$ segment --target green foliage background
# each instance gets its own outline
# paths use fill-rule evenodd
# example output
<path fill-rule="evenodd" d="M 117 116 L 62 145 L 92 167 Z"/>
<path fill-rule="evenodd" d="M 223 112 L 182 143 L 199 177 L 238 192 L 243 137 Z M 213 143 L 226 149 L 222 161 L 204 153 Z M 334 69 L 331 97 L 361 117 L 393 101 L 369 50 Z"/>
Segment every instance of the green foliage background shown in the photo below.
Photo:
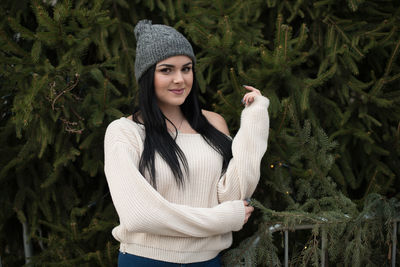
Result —
<path fill-rule="evenodd" d="M 291 265 L 318 265 L 321 259 L 320 237 L 325 234 L 328 239 L 326 257 L 329 263 L 340 266 L 384 266 L 390 263 L 392 220 L 399 217 L 400 157 L 400 68 L 399 61 L 400 39 L 400 1 L 378 0 L 296 0 L 292 1 L 264 0 L 165 0 L 111 0 L 17 1 L 5 0 L 0 2 L 0 92 L 1 102 L 0 165 L 0 255 L 3 266 L 20 266 L 24 264 L 23 225 L 27 228 L 33 253 L 30 264 L 41 266 L 111 266 L 116 264 L 118 245 L 110 233 L 118 220 L 110 198 L 103 170 L 103 136 L 108 123 L 130 112 L 135 102 L 137 89 L 134 77 L 135 40 L 133 30 L 137 21 L 144 18 L 173 26 L 185 34 L 193 45 L 198 59 L 196 67 L 204 107 L 221 113 L 227 121 L 233 135 L 238 129 L 241 109 L 242 84 L 250 84 L 260 89 L 271 101 L 270 109 L 271 125 L 269 147 L 263 162 L 261 179 L 252 204 L 259 208 L 253 218 L 235 238 L 234 248 L 225 253 L 224 260 L 227 266 L 279 266 L 282 259 L 282 246 L 279 234 L 270 234 L 270 226 L 278 224 L 289 228 L 296 224 L 314 224 L 312 231 L 297 235 L 291 246 Z"/>

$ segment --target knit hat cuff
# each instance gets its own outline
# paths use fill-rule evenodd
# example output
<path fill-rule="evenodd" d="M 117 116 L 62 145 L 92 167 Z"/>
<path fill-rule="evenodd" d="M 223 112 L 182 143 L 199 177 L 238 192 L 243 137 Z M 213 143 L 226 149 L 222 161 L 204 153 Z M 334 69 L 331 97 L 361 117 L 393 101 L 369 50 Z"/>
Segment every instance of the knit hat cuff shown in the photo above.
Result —
<path fill-rule="evenodd" d="M 193 64 L 197 62 L 192 48 L 189 42 L 185 43 L 180 40 L 169 40 L 166 44 L 161 46 L 157 43 L 148 45 L 146 48 L 147 53 L 145 52 L 139 57 L 136 58 L 135 65 L 135 72 L 136 80 L 139 81 L 140 77 L 152 66 L 163 60 L 164 60 L 170 57 L 182 55 L 187 56 L 192 60 Z"/>

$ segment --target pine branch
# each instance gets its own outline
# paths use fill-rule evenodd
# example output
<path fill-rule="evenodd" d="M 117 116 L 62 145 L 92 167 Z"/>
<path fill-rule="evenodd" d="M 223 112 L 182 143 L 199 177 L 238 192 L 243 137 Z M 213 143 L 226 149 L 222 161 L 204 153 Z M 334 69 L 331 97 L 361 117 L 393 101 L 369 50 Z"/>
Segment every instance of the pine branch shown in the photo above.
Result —
<path fill-rule="evenodd" d="M 392 69 L 393 61 L 395 60 L 395 56 L 396 57 L 399 50 L 400 44 L 400 40 L 398 40 L 396 45 L 393 51 L 391 56 L 384 73 L 384 78 L 386 78 L 388 76 Z"/>
<path fill-rule="evenodd" d="M 67 87 L 60 91 L 55 97 L 52 101 L 52 109 L 54 112 L 55 108 L 55 104 L 60 97 L 69 92 L 75 88 L 79 82 L 79 75 L 77 72 L 75 75 L 75 80 L 74 82 L 70 82 L 70 85 L 67 85 Z M 51 91 L 53 87 L 54 89 L 55 84 L 53 84 L 54 86 L 50 88 Z"/>
<path fill-rule="evenodd" d="M 343 38 L 346 42 L 346 43 L 350 44 L 353 49 L 357 52 L 359 56 L 364 57 L 364 54 L 351 42 L 349 38 L 345 33 L 337 24 L 331 17 L 327 16 L 324 20 L 324 22 L 327 21 L 332 25 L 334 26 L 336 30 Z"/>
<path fill-rule="evenodd" d="M 134 73 L 134 66 L 128 51 L 129 51 L 128 44 L 127 42 L 125 33 L 121 25 L 122 18 L 121 20 L 121 18 L 117 7 L 115 2 L 113 2 L 113 9 L 115 13 L 118 20 L 118 30 L 122 46 L 122 50 L 128 60 L 128 62 L 130 73 Z M 131 75 L 131 84 L 135 84 L 134 75 Z"/>

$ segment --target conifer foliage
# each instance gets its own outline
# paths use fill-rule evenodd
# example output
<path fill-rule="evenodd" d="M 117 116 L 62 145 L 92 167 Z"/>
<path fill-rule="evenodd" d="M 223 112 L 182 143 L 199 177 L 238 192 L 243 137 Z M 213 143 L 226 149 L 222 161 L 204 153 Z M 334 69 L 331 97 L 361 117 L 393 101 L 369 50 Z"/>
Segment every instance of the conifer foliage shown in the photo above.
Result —
<path fill-rule="evenodd" d="M 400 217 L 399 189 L 400 185 L 400 64 L 400 7 L 397 1 L 312 0 L 281 1 L 275 0 L 200 0 L 192 1 L 170 0 L 66 0 L 6 1 L 0 2 L 0 95 L 1 99 L 0 244 L 0 261 L 5 266 L 20 266 L 26 263 L 42 266 L 115 266 L 119 244 L 111 237 L 111 229 L 119 222 L 109 196 L 103 170 L 103 136 L 108 123 L 130 112 L 136 100 L 137 89 L 134 77 L 135 42 L 133 29 L 137 21 L 144 18 L 173 26 L 185 34 L 194 46 L 197 57 L 196 73 L 201 89 L 201 97 L 204 107 L 221 113 L 225 118 L 233 136 L 239 127 L 243 84 L 250 84 L 260 89 L 271 101 L 270 109 L 271 125 L 268 151 L 262 162 L 261 179 L 252 204 L 258 209 L 242 232 L 235 234 L 234 247 L 223 254 L 226 266 L 279 266 L 282 262 L 282 246 L 279 234 L 272 234 L 271 229 L 277 225 L 290 228 L 300 224 L 312 224 L 314 229 L 296 235 L 297 240 L 291 241 L 290 262 L 292 266 L 319 265 L 323 256 L 330 265 L 355 266 L 388 266 L 391 258 L 392 221 Z"/>

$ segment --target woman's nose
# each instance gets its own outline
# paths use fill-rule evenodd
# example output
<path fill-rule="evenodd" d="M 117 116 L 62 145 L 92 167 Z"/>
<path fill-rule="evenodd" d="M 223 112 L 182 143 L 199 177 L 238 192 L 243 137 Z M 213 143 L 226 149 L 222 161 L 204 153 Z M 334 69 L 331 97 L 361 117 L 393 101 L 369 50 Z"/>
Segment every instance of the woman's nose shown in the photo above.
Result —
<path fill-rule="evenodd" d="M 177 71 L 174 76 L 173 82 L 175 83 L 179 83 L 183 82 L 183 75 L 181 71 Z"/>

